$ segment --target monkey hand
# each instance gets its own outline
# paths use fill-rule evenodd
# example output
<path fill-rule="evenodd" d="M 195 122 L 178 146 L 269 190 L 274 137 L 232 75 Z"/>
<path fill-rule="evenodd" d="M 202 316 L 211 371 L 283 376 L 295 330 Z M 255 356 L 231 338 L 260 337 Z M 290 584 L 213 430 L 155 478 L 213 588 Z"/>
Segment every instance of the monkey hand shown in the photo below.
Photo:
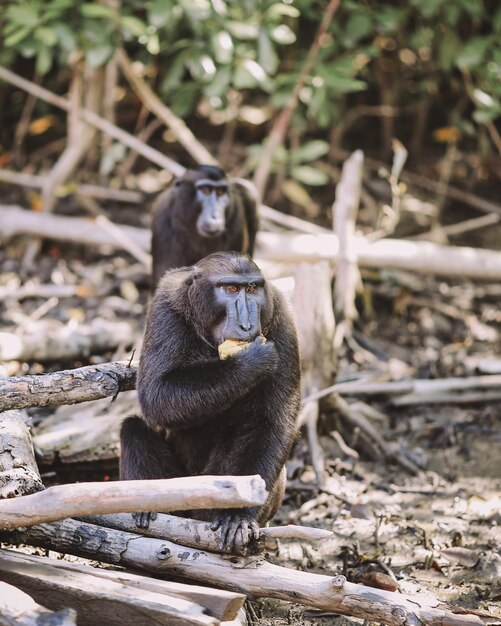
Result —
<path fill-rule="evenodd" d="M 252 371 L 267 375 L 275 372 L 279 364 L 279 356 L 273 341 L 263 341 L 263 336 L 258 336 L 250 345 L 247 349 L 237 354 L 234 358 L 246 363 L 246 364 Z"/>
<path fill-rule="evenodd" d="M 157 518 L 157 512 L 137 512 L 132 514 L 136 527 L 141 528 L 148 528 L 150 522 Z"/>
<path fill-rule="evenodd" d="M 259 540 L 260 529 L 255 519 L 239 510 L 225 510 L 216 514 L 211 524 L 211 530 L 215 531 L 219 529 L 220 535 L 219 548 L 223 551 L 243 555 L 249 554 L 250 544 Z"/>

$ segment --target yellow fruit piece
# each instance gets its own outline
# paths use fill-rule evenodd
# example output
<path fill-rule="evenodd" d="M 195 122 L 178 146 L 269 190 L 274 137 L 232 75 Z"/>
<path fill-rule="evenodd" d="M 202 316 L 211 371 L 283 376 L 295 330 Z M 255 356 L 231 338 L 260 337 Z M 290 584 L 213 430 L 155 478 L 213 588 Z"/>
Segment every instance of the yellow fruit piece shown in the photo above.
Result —
<path fill-rule="evenodd" d="M 220 360 L 225 360 L 234 355 L 246 349 L 250 344 L 250 342 L 233 340 L 228 339 L 218 346 L 218 349 Z"/>

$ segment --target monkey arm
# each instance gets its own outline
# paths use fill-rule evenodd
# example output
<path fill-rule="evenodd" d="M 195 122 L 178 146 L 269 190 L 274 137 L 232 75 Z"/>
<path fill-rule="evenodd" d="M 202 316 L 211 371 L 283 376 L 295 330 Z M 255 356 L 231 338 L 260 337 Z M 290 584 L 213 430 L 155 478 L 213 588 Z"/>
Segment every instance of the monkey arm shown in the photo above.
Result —
<path fill-rule="evenodd" d="M 265 351 L 256 344 L 256 349 L 250 348 L 245 353 L 223 361 L 216 358 L 182 366 L 156 367 L 156 359 L 140 369 L 138 381 L 138 398 L 143 417 L 150 428 L 191 428 L 220 419 L 221 414 L 258 384 L 260 380 L 273 373 L 276 367 L 276 359 L 261 359 L 260 355 Z"/>

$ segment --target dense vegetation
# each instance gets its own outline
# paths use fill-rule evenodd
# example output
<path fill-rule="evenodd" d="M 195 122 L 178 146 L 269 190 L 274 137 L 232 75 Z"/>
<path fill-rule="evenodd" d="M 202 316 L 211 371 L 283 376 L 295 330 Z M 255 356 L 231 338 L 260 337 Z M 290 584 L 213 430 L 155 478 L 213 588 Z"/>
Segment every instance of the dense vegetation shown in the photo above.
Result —
<path fill-rule="evenodd" d="M 324 157 L 337 149 L 358 147 L 387 160 L 391 154 L 391 140 L 394 135 L 406 144 L 415 163 L 424 156 L 442 156 L 446 143 L 475 156 L 471 164 L 479 173 L 491 157 L 501 152 L 501 138 L 495 124 L 501 119 L 501 5 L 495 0 L 409 0 L 397 3 L 391 0 L 341 1 L 327 32 L 320 39 L 317 57 L 301 88 L 285 144 L 275 152 L 272 170 L 281 174 L 281 191 L 299 200 L 313 188 L 325 185 L 332 176 Z M 249 175 L 259 161 L 269 127 L 290 98 L 314 41 L 327 3 L 308 0 L 247 0 L 243 2 L 232 0 L 130 0 L 77 3 L 73 0 L 7 0 L 0 24 L 0 64 L 59 93 L 67 93 L 77 58 L 83 59 L 87 67 L 98 68 L 110 63 L 117 47 L 124 47 L 133 61 L 141 64 L 143 76 L 166 104 L 192 127 L 203 128 L 202 140 L 210 142 L 224 134 L 241 138 L 246 150 L 237 163 L 241 173 Z M 18 92 L 12 99 L 12 87 L 1 84 L 1 149 L 9 151 L 25 97 Z M 116 103 L 120 124 L 133 132 L 139 108 L 127 90 Z M 111 146 L 105 171 L 125 157 L 125 151 Z M 41 115 L 55 111 L 40 101 L 35 110 Z M 63 125 L 50 131 L 62 133 Z"/>

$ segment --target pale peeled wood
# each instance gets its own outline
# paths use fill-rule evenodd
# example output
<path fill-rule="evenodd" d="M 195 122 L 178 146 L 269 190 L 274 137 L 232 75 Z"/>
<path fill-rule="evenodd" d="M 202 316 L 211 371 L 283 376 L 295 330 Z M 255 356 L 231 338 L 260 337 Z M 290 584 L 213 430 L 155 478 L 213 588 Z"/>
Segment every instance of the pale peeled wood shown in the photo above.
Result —
<path fill-rule="evenodd" d="M 35 459 L 33 447 L 29 429 L 22 418 L 19 411 L 12 410 L 0 413 L 0 499 L 10 499 L 38 492 L 44 489 Z"/>
<path fill-rule="evenodd" d="M 339 244 L 336 262 L 336 277 L 334 289 L 334 299 L 336 315 L 342 319 L 350 322 L 358 316 L 355 304 L 356 291 L 360 278 L 357 262 L 358 261 L 354 245 L 356 221 L 362 186 L 363 162 L 363 153 L 358 149 L 344 162 L 341 177 L 336 187 L 335 200 L 332 209 L 334 231 L 338 239 Z"/>
<path fill-rule="evenodd" d="M 221 552 L 221 530 L 211 531 L 210 523 L 166 514 L 158 514 L 156 519 L 150 521 L 148 528 L 137 528 L 131 514 L 123 513 L 124 514 L 85 516 L 84 521 L 94 524 L 151 537 L 167 539 L 176 543 L 214 552 Z M 332 531 L 316 528 L 293 525 L 278 527 L 265 527 L 260 529 L 260 534 L 266 545 L 275 546 L 277 539 L 286 539 L 291 538 L 309 541 L 316 541 L 333 536 Z M 237 546 L 239 537 L 237 535 Z"/>
<path fill-rule="evenodd" d="M 94 590 L 96 585 L 101 580 L 113 582 L 124 586 L 129 596 L 132 591 L 136 597 L 140 597 L 143 591 L 179 598 L 194 604 L 200 605 L 206 609 L 207 614 L 222 621 L 227 621 L 235 619 L 246 598 L 245 595 L 229 591 L 153 578 L 120 569 L 106 569 L 84 565 L 63 560 L 24 554 L 16 551 L 1 549 L 0 554 L 0 579 L 7 580 L 10 572 L 22 575 L 26 572 L 28 581 L 34 576 L 30 566 L 34 565 L 38 567 L 40 578 L 44 580 L 44 586 L 48 585 L 54 587 L 62 580 L 60 592 L 64 595 L 64 588 L 65 577 L 72 581 L 76 580 L 81 585 L 89 583 Z"/>
<path fill-rule="evenodd" d="M 31 328 L 16 333 L 6 332 L 0 332 L 0 361 L 20 360 L 25 361 L 53 361 L 79 358 L 108 351 L 122 345 L 131 347 L 137 339 L 137 325 L 124 321 L 112 321 L 96 318 L 89 323 L 76 325 L 65 324 L 57 320 L 40 320 L 33 324 Z"/>
<path fill-rule="evenodd" d="M 152 539 L 71 520 L 37 526 L 8 533 L 0 533 L 0 539 L 12 543 L 26 543 L 106 562 L 140 568 L 158 574 L 175 575 L 257 597 L 276 598 L 392 626 L 412 625 L 431 626 L 478 626 L 501 623 L 499 619 L 473 614 L 456 614 L 447 605 L 428 595 L 408 595 L 376 589 L 346 581 L 344 576 L 329 576 L 293 570 L 271 564 L 258 558 L 225 557 L 175 544 L 166 540 Z"/>
<path fill-rule="evenodd" d="M 268 495 L 266 489 L 264 480 L 258 475 L 250 476 L 203 476 L 148 480 L 139 480 L 68 484 L 55 486 L 38 493 L 0 501 L 0 529 L 9 529 L 63 519 L 68 517 L 106 513 L 186 510 L 210 508 L 230 508 L 264 504 Z"/>
<path fill-rule="evenodd" d="M 46 623 L 49 626 L 76 626 L 76 614 L 74 610 L 70 609 L 65 609 L 54 613 L 43 606 L 36 603 L 29 595 L 12 585 L 4 582 L 0 582 L 0 626 L 41 626 Z"/>
<path fill-rule="evenodd" d="M 468 247 L 448 246 L 427 242 L 396 239 L 386 239 L 370 242 L 358 235 L 353 243 L 360 267 L 403 269 L 419 273 L 497 281 L 501 279 L 501 252 Z M 106 246 L 112 249 L 121 249 L 120 243 L 91 219 L 50 215 L 27 211 L 16 205 L 0 205 L 0 240 L 17 235 L 28 235 L 56 240 L 75 242 L 91 246 Z M 328 261 L 335 262 L 338 254 L 338 238 L 333 234 L 281 234 L 260 231 L 257 236 L 256 259 L 261 260 L 291 263 Z M 145 250 L 150 250 L 150 231 L 121 224 L 120 229 Z"/>
<path fill-rule="evenodd" d="M 166 589 L 153 591 L 145 586 L 137 588 L 129 585 L 112 576 L 93 576 L 94 568 L 81 566 L 77 568 L 70 563 L 0 549 L 0 580 L 16 586 L 50 609 L 58 610 L 62 607 L 70 607 L 78 612 L 78 626 L 135 626 L 142 624 L 173 626 L 217 626 L 219 620 L 206 614 L 203 606 L 182 598 L 171 596 Z"/>

